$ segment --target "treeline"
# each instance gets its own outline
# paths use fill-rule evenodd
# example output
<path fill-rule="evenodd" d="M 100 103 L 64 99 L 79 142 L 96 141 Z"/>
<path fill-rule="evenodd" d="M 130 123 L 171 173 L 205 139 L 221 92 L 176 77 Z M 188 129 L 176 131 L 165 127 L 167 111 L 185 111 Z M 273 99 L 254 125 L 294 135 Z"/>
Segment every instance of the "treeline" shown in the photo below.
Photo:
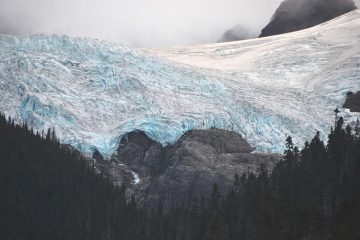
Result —
<path fill-rule="evenodd" d="M 87 160 L 77 152 L 66 146 L 60 145 L 53 130 L 50 130 L 46 133 L 35 133 L 25 125 L 20 126 L 1 115 L 0 122 L 0 240 L 37 240 L 48 239 L 55 240 L 132 239 L 133 232 L 141 227 L 144 211 L 138 210 L 134 201 L 126 202 L 124 187 L 116 187 L 107 179 L 100 175 L 97 175 Z"/>
<path fill-rule="evenodd" d="M 263 165 L 259 166 L 258 174 L 248 173 L 241 176 L 235 176 L 233 185 L 226 196 L 220 196 L 218 187 L 214 185 L 211 195 L 190 203 L 175 203 L 172 209 L 163 210 L 161 201 L 158 208 L 145 210 L 138 207 L 134 198 L 126 200 L 125 187 L 116 187 L 108 179 L 96 174 L 90 163 L 76 151 L 58 143 L 54 131 L 50 130 L 45 134 L 35 133 L 25 125 L 20 126 L 0 115 L 0 239 L 9 240 L 27 239 L 96 240 L 227 240 L 270 240 L 351 239 L 360 239 L 360 125 L 353 129 L 349 127 L 343 128 L 343 120 L 340 118 L 335 129 L 331 131 L 327 145 L 321 141 L 319 133 L 299 151 L 293 144 L 290 136 L 286 141 L 287 151 L 283 162 L 278 163 L 270 174 Z"/>
<path fill-rule="evenodd" d="M 224 213 L 221 220 L 225 223 L 223 227 L 225 231 L 223 236 L 229 236 L 229 239 L 334 239 L 360 239 L 360 130 L 359 122 L 354 130 L 348 126 L 343 130 L 343 119 L 340 118 L 335 129 L 329 133 L 327 146 L 322 142 L 318 132 L 310 142 L 306 142 L 301 153 L 293 144 L 290 136 L 286 141 L 286 155 L 285 160 L 277 164 L 272 172 L 268 173 L 264 167 L 260 167 L 258 177 L 251 174 L 237 178 L 235 186 L 221 205 L 223 209 L 219 211 Z M 227 217 L 232 214 L 232 218 Z"/>
<path fill-rule="evenodd" d="M 343 119 L 339 118 L 335 129 L 330 132 L 326 146 L 320 138 L 320 132 L 310 142 L 306 142 L 301 152 L 294 145 L 290 136 L 286 140 L 286 149 L 284 160 L 277 164 L 270 174 L 264 165 L 259 166 L 257 174 L 250 173 L 235 177 L 234 185 L 225 197 L 220 196 L 216 184 L 211 195 L 207 201 L 203 200 L 191 207 L 186 207 L 175 209 L 169 214 L 164 216 L 160 213 L 161 217 L 153 224 L 158 225 L 159 232 L 164 234 L 154 239 L 233 240 L 337 240 L 360 240 L 360 125 L 358 120 L 355 130 L 349 127 L 343 128 Z M 171 237 L 165 234 L 172 232 Z"/>

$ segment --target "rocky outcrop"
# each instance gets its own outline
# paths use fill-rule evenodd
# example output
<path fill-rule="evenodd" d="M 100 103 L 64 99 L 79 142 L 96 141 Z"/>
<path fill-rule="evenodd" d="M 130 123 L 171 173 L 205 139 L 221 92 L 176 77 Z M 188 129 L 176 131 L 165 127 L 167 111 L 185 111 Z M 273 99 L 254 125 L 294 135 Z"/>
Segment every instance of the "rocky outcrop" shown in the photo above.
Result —
<path fill-rule="evenodd" d="M 199 142 L 207 146 L 211 146 L 214 151 L 218 154 L 225 153 L 250 153 L 256 149 L 246 142 L 240 135 L 235 132 L 212 128 L 207 130 L 192 130 L 187 132 L 181 137 L 176 145 L 181 145 L 185 141 Z"/>
<path fill-rule="evenodd" d="M 101 154 L 97 149 L 94 149 L 93 153 L 92 158 L 93 159 L 96 161 L 100 161 L 98 162 L 104 161 L 104 158 Z"/>
<path fill-rule="evenodd" d="M 270 22 L 262 31 L 260 37 L 270 36 L 300 30 L 314 26 L 332 19 L 336 17 L 346 13 L 357 8 L 352 0 L 285 0 L 276 11 L 272 18 Z"/>
<path fill-rule="evenodd" d="M 211 190 L 214 183 L 218 184 L 222 190 L 226 191 L 233 182 L 235 174 L 241 175 L 249 171 L 255 173 L 260 164 L 265 164 L 270 170 L 283 156 L 251 153 L 255 150 L 238 133 L 217 129 L 210 129 L 206 130 L 193 130 L 185 133 L 174 145 L 165 147 L 149 138 L 144 132 L 138 131 L 129 133 L 122 139 L 116 155 L 106 164 L 100 163 L 98 167 L 102 173 L 108 176 L 118 184 L 128 183 L 128 195 L 135 194 L 136 198 L 146 206 L 151 207 L 156 207 L 160 199 L 165 207 L 169 206 L 176 201 L 190 201 L 207 195 Z"/>
<path fill-rule="evenodd" d="M 351 109 L 349 110 L 352 112 L 360 112 L 360 91 L 356 92 L 358 93 L 348 92 L 346 100 L 343 106 L 345 108 Z"/>
<path fill-rule="evenodd" d="M 227 42 L 244 40 L 256 37 L 256 35 L 251 33 L 251 32 L 240 25 L 238 25 L 226 31 L 220 38 L 217 42 Z"/>

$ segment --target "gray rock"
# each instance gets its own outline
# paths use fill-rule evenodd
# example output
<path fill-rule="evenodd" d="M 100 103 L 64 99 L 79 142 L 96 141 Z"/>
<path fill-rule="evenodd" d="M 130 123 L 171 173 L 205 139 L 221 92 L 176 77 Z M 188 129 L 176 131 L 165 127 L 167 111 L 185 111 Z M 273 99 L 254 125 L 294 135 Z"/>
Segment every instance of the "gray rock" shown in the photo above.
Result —
<path fill-rule="evenodd" d="M 252 152 L 256 149 L 246 142 L 240 135 L 235 132 L 212 128 L 207 130 L 192 130 L 187 132 L 182 136 L 178 142 L 181 143 L 184 141 L 196 141 L 202 143 L 211 147 L 217 153 L 248 153 Z"/>
<path fill-rule="evenodd" d="M 348 92 L 346 100 L 343 106 L 345 108 L 351 109 L 349 110 L 352 112 L 360 112 L 360 91 L 359 91 L 356 93 Z"/>
<path fill-rule="evenodd" d="M 92 158 L 93 159 L 97 161 L 104 161 L 104 158 L 101 154 L 96 148 L 93 153 Z"/>
<path fill-rule="evenodd" d="M 260 37 L 270 36 L 300 30 L 314 26 L 322 23 L 353 10 L 356 9 L 355 3 L 351 0 L 284 0 L 276 11 L 272 18 L 270 22 L 262 31 Z"/>
<path fill-rule="evenodd" d="M 265 164 L 268 169 L 272 169 L 275 163 L 283 157 L 278 155 L 250 153 L 255 149 L 235 132 L 217 129 L 209 129 L 207 130 L 193 130 L 186 133 L 173 145 L 165 147 L 147 137 L 144 132 L 132 132 L 123 138 L 115 156 L 106 164 L 101 163 L 98 167 L 102 173 L 114 180 L 116 184 L 128 183 L 128 194 L 133 194 L 144 205 L 148 207 L 156 207 L 161 199 L 165 209 L 175 202 L 191 201 L 208 195 L 214 183 L 218 184 L 223 193 L 228 190 L 234 180 L 234 176 L 249 172 L 256 172 L 261 163 Z M 138 174 L 140 182 L 135 182 L 134 173 Z"/>
<path fill-rule="evenodd" d="M 142 201 L 147 207 L 154 207 L 161 199 L 165 207 L 169 207 L 175 201 L 191 201 L 208 195 L 211 191 L 214 183 L 216 183 L 222 191 L 222 194 L 226 192 L 234 181 L 235 174 L 241 175 L 248 172 L 256 172 L 260 164 L 264 163 L 269 169 L 273 168 L 274 164 L 280 160 L 282 156 L 261 155 L 257 154 L 243 153 L 229 154 L 231 153 L 219 154 L 212 153 L 201 155 L 202 151 L 208 148 L 201 144 L 195 144 L 188 142 L 188 145 L 181 156 L 174 156 L 178 162 L 166 169 L 162 174 L 157 177 L 153 178 L 146 188 L 137 192 L 138 199 Z M 200 150 L 194 153 L 192 149 L 200 147 Z"/>

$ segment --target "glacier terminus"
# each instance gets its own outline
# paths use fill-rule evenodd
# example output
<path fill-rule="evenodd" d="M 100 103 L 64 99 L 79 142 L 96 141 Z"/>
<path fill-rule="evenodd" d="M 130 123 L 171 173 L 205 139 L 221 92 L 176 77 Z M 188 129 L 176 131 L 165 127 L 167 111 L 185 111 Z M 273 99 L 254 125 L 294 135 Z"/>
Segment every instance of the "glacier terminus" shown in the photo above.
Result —
<path fill-rule="evenodd" d="M 234 42 L 162 49 L 131 49 L 121 45 L 97 40 L 54 35 L 14 36 L 0 34 L 0 111 L 20 122 L 26 122 L 31 127 L 39 131 L 54 127 L 61 143 L 70 144 L 89 155 L 96 149 L 105 156 L 114 154 L 122 137 L 127 133 L 136 130 L 142 130 L 151 138 L 165 145 L 174 143 L 184 132 L 193 129 L 221 128 L 237 132 L 260 152 L 282 153 L 286 136 L 291 135 L 298 146 L 318 132 L 327 133 L 334 122 L 334 108 L 341 107 L 345 100 L 347 92 L 360 90 L 360 11 L 356 10 L 328 22 L 306 30 L 270 37 Z M 343 108 L 341 113 L 347 122 L 354 122 L 360 115 Z"/>

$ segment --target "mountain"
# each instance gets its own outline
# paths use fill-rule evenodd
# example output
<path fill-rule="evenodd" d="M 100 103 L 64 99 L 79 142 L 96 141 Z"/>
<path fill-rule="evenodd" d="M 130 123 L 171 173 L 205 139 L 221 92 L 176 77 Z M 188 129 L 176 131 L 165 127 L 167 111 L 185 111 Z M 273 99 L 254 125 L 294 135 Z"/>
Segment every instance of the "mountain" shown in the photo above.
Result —
<path fill-rule="evenodd" d="M 272 18 L 270 22 L 262 31 L 260 37 L 264 37 L 296 31 L 308 28 L 322 23 L 332 19 L 350 11 L 356 9 L 355 3 L 351 0 L 284 0 L 276 11 Z"/>
<path fill-rule="evenodd" d="M 134 50 L 116 44 L 83 38 L 71 38 L 64 36 L 0 36 L 0 111 L 20 122 L 25 122 L 38 131 L 54 128 L 62 143 L 70 144 L 89 156 L 97 149 L 104 157 L 109 157 L 115 153 L 123 136 L 135 130 L 143 131 L 147 136 L 164 146 L 173 144 L 186 132 L 193 129 L 209 129 L 213 127 L 236 132 L 259 152 L 283 153 L 283 140 L 289 135 L 293 136 L 295 144 L 304 142 L 317 131 L 326 132 L 333 124 L 333 108 L 343 106 L 347 92 L 360 90 L 360 34 L 358 30 L 360 22 L 360 11 L 354 11 L 325 24 L 303 31 L 261 39 L 254 39 L 231 43 L 221 43 L 180 48 Z M 356 113 L 341 112 L 347 122 L 356 121 Z"/>
<path fill-rule="evenodd" d="M 236 26 L 228 30 L 222 35 L 218 41 L 219 42 L 227 42 L 243 40 L 249 39 L 255 37 L 255 36 L 246 29 L 240 25 L 236 25 Z"/>

